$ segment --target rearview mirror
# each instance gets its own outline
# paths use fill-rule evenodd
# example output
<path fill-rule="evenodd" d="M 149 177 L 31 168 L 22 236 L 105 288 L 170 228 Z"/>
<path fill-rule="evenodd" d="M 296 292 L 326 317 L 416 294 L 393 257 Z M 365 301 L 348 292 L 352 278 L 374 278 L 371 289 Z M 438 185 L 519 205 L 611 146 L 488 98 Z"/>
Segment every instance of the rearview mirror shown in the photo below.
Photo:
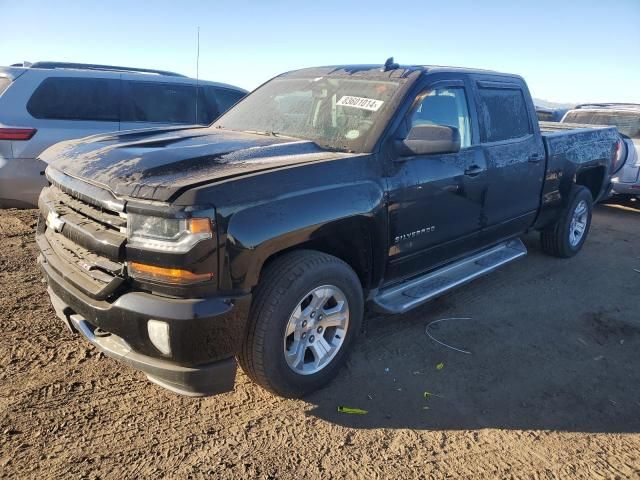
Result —
<path fill-rule="evenodd" d="M 405 139 L 395 141 L 396 145 L 401 156 L 407 156 L 450 153 L 457 153 L 460 149 L 460 136 L 458 128 L 446 126 L 425 124 L 413 126 Z"/>

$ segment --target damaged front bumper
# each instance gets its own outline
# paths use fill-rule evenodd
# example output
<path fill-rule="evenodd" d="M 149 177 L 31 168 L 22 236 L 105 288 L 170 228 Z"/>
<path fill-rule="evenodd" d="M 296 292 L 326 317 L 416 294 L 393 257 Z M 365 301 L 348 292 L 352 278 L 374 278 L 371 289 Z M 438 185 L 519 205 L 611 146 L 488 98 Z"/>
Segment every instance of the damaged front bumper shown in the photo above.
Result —
<path fill-rule="evenodd" d="M 218 394 L 233 390 L 235 381 L 236 363 L 233 358 L 220 361 L 207 365 L 192 367 L 178 365 L 168 361 L 147 356 L 133 351 L 126 341 L 119 337 L 97 328 L 80 315 L 72 313 L 67 305 L 49 289 L 51 301 L 58 316 L 73 333 L 78 332 L 103 353 L 137 370 L 144 372 L 149 380 L 164 388 L 179 394 L 190 396 L 201 396 Z"/>
<path fill-rule="evenodd" d="M 126 292 L 113 301 L 92 299 L 65 280 L 69 273 L 58 269 L 71 267 L 48 261 L 47 257 L 52 255 L 46 244 L 45 236 L 37 236 L 41 254 L 38 260 L 48 285 L 48 292 L 57 315 L 71 331 L 78 332 L 105 354 L 145 373 L 151 381 L 176 393 L 192 396 L 212 395 L 233 390 L 237 366 L 234 356 L 238 353 L 246 324 L 250 295 L 232 298 L 228 297 L 218 297 L 198 299 L 180 299 L 160 296 L 144 292 Z M 147 323 L 150 319 L 168 323 L 171 349 L 170 354 L 163 354 L 156 349 L 148 336 Z"/>

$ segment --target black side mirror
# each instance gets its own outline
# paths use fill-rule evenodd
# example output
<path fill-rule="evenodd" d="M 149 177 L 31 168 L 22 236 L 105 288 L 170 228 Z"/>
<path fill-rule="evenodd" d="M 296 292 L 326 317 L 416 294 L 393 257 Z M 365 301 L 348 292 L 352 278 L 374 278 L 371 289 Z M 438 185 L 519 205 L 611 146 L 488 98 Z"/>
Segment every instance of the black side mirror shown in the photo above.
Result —
<path fill-rule="evenodd" d="M 426 124 L 413 126 L 405 139 L 396 141 L 396 146 L 399 152 L 400 156 L 407 156 L 449 153 L 455 153 L 459 151 L 461 142 L 459 130 L 454 127 Z"/>

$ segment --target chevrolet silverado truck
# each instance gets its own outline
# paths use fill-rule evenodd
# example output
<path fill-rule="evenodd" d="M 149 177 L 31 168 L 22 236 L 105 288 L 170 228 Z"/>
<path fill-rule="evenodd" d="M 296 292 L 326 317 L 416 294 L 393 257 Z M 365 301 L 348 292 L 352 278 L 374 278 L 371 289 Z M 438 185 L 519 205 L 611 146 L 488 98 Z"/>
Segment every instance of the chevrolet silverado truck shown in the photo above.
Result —
<path fill-rule="evenodd" d="M 621 139 L 615 127 L 569 129 L 539 124 L 528 88 L 520 76 L 479 70 L 423 66 L 399 66 L 390 59 L 383 65 L 357 65 L 311 68 L 281 74 L 260 87 L 209 126 L 175 127 L 103 134 L 58 144 L 43 153 L 49 185 L 39 196 L 38 257 L 55 311 L 71 331 L 80 333 L 101 351 L 145 373 L 150 380 L 179 394 L 208 395 L 233 390 L 238 362 L 251 380 L 279 395 L 296 398 L 319 388 L 336 375 L 362 326 L 364 307 L 391 314 L 401 313 L 527 254 L 519 237 L 530 230 L 540 231 L 543 251 L 558 257 L 571 257 L 582 248 L 590 228 L 592 204 L 609 192 L 611 177 L 617 167 Z"/>

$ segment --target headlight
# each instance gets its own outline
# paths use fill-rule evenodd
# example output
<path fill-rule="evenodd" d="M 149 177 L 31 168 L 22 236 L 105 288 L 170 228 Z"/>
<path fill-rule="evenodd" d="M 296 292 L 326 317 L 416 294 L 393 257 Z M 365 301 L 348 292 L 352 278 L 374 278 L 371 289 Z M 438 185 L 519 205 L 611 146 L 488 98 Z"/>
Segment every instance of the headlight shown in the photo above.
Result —
<path fill-rule="evenodd" d="M 127 235 L 129 244 L 147 249 L 171 252 L 185 252 L 189 250 L 199 241 L 212 238 L 213 234 L 211 220 L 207 218 L 176 219 L 156 217 L 129 213 L 127 217 Z"/>

